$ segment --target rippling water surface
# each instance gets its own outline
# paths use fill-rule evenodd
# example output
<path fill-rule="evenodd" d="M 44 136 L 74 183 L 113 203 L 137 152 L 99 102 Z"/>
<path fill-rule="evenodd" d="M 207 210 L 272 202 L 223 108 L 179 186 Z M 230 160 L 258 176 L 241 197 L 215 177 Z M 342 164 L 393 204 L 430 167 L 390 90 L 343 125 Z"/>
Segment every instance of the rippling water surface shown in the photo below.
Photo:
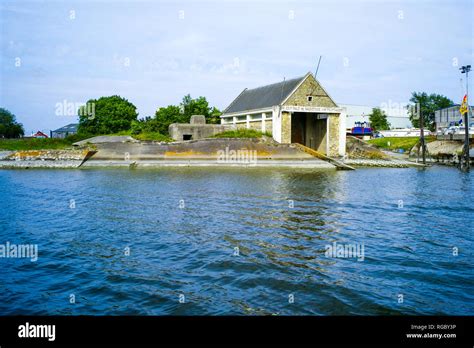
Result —
<path fill-rule="evenodd" d="M 0 258 L 0 314 L 147 315 L 293 315 L 474 314 L 474 173 L 464 174 L 453 168 L 436 167 L 427 169 L 361 169 L 351 172 L 263 169 L 194 169 L 131 170 L 115 169 L 87 170 L 0 170 L 0 243 L 38 244 L 39 257 L 36 263 L 26 259 Z M 364 259 L 325 257 L 326 246 L 334 243 L 364 245 Z M 76 304 L 70 304 L 70 294 L 75 294 Z M 185 303 L 179 303 L 179 295 L 184 294 Z M 458 248 L 459 254 L 453 256 L 453 248 Z"/>

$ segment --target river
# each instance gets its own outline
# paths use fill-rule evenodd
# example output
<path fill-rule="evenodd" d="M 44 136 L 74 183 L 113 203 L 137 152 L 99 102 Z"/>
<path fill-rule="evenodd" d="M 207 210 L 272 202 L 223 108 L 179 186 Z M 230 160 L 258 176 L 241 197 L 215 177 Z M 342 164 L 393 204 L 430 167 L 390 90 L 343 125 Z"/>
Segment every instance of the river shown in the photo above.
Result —
<path fill-rule="evenodd" d="M 433 167 L 425 169 L 360 169 L 353 171 L 237 168 L 221 169 L 197 168 L 53 170 L 0 170 L 0 245 L 37 245 L 37 260 L 4 255 L 0 259 L 0 315 L 321 315 L 474 314 L 474 173 L 467 174 L 450 167 Z M 327 251 L 340 246 L 345 250 L 339 254 Z"/>

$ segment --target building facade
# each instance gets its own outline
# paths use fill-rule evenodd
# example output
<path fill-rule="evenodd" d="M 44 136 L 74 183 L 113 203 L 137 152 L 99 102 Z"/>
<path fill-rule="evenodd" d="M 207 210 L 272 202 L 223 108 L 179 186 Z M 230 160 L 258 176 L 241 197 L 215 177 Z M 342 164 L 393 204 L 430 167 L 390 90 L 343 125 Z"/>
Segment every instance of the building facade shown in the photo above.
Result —
<path fill-rule="evenodd" d="M 77 134 L 78 124 L 69 124 L 67 125 L 62 127 L 51 132 L 50 134 L 51 138 L 65 138 L 70 135 Z"/>
<path fill-rule="evenodd" d="M 435 111 L 435 117 L 436 131 L 440 131 L 451 126 L 460 125 L 464 123 L 464 115 L 461 115 L 460 110 L 460 105 L 455 105 L 450 107 L 445 108 Z M 471 127 L 474 123 L 474 115 L 471 111 L 469 121 Z M 470 110 L 474 107 L 470 106 Z"/>
<path fill-rule="evenodd" d="M 282 144 L 299 143 L 329 156 L 345 156 L 345 147 L 346 117 L 344 108 L 339 107 L 310 72 L 301 77 L 252 89 L 244 89 L 230 105 L 226 108 L 221 116 L 221 125 L 231 125 L 236 128 L 254 129 L 271 133 L 274 140 Z"/>

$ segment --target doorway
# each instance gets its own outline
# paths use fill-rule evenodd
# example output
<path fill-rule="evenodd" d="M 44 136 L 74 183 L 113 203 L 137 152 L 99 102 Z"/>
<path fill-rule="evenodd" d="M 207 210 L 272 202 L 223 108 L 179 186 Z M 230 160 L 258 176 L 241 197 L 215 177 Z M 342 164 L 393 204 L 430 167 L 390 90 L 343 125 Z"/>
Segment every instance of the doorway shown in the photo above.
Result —
<path fill-rule="evenodd" d="M 304 145 L 321 153 L 327 154 L 327 115 L 323 114 L 312 113 L 294 112 L 291 117 L 291 143 L 298 143 Z"/>

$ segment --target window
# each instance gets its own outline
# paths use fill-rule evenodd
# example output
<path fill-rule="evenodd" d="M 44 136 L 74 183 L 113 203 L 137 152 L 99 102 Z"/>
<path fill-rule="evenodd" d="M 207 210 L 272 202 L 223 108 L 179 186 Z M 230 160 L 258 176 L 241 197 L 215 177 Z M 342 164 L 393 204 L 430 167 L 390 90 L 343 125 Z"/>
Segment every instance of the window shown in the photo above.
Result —
<path fill-rule="evenodd" d="M 192 140 L 192 135 L 190 134 L 183 134 L 183 139 L 184 141 L 188 140 Z"/>
<path fill-rule="evenodd" d="M 307 96 L 307 100 L 308 102 L 312 102 L 313 96 Z"/>

